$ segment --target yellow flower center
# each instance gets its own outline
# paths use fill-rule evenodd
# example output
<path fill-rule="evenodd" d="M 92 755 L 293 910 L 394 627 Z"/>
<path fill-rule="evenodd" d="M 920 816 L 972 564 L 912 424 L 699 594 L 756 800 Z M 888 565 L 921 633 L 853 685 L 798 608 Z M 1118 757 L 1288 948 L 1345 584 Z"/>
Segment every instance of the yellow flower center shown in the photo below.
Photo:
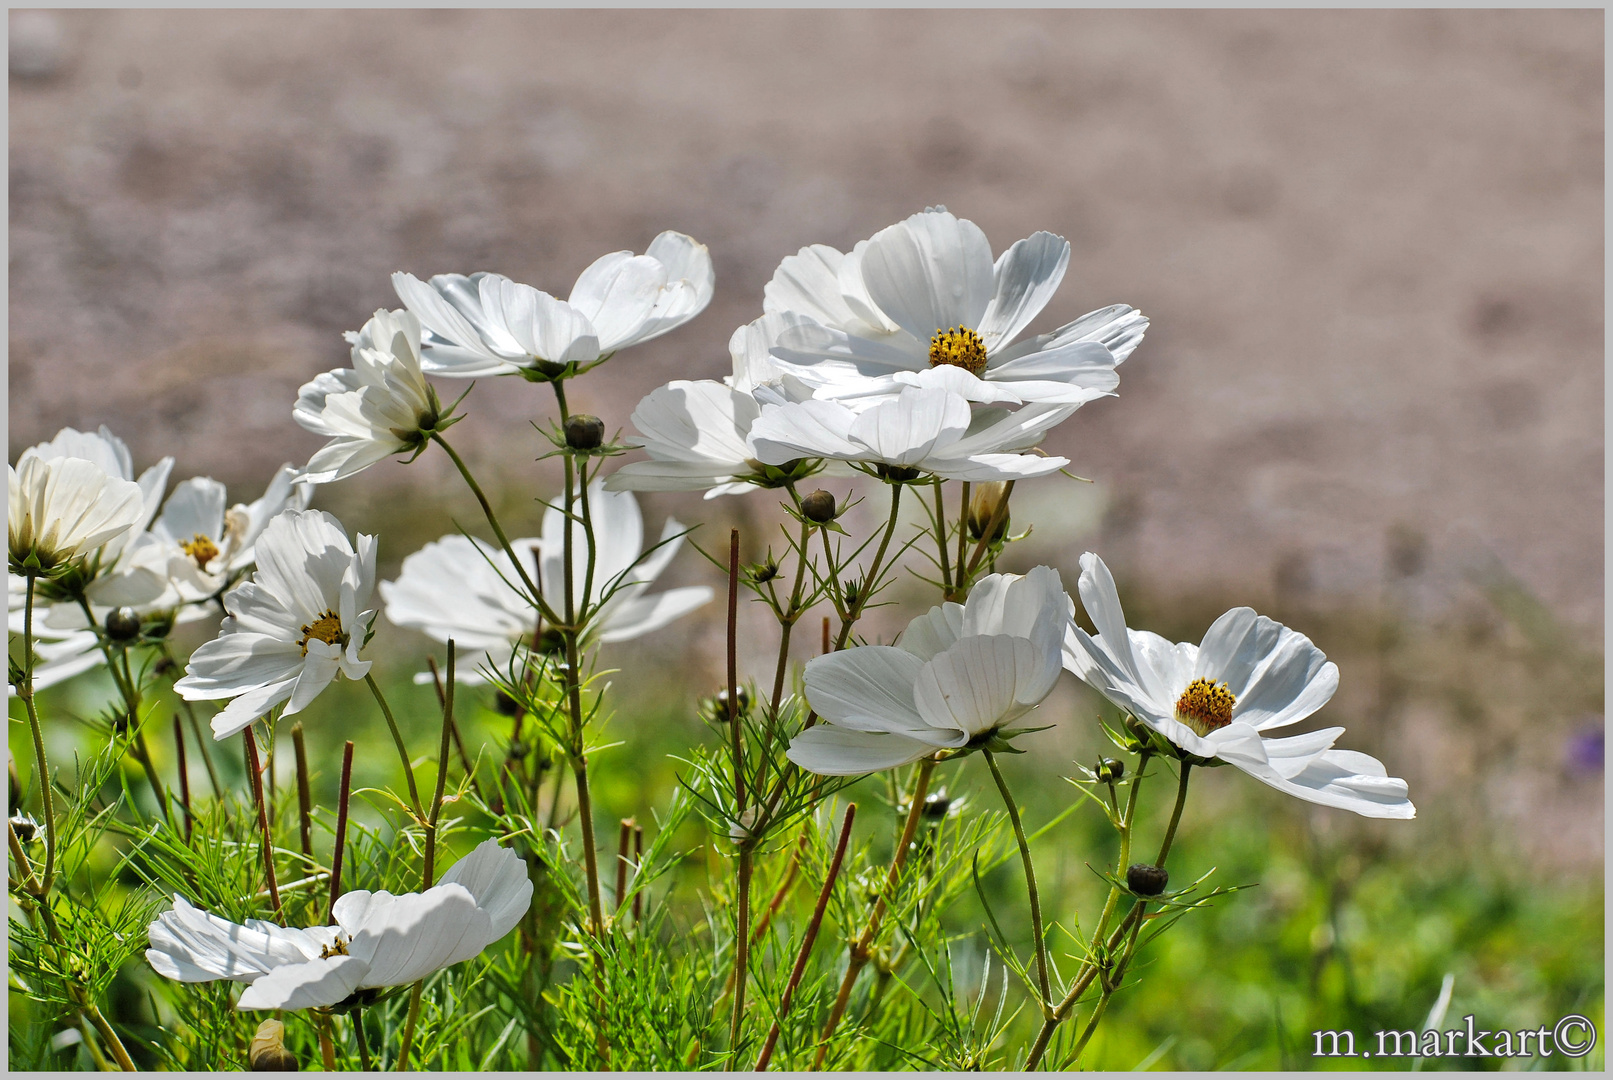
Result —
<path fill-rule="evenodd" d="M 1231 722 L 1235 696 L 1228 690 L 1225 682 L 1216 683 L 1204 678 L 1194 680 L 1185 690 L 1176 704 L 1176 719 L 1190 728 L 1200 737 L 1205 737 L 1213 731 L 1225 727 Z"/>
<path fill-rule="evenodd" d="M 982 338 L 974 330 L 961 326 L 942 331 L 937 330 L 932 337 L 929 353 L 929 361 L 932 367 L 946 365 L 961 367 L 978 377 L 982 375 L 987 365 L 987 354 Z"/>
<path fill-rule="evenodd" d="M 202 534 L 196 533 L 191 541 L 181 542 L 180 546 L 185 553 L 194 560 L 199 568 L 203 569 L 219 554 L 219 549 L 212 539 Z"/>
<path fill-rule="evenodd" d="M 349 955 L 347 940 L 338 935 L 331 946 L 321 946 L 320 959 Z"/>
<path fill-rule="evenodd" d="M 332 645 L 345 644 L 347 636 L 343 634 L 340 618 L 334 611 L 327 611 L 310 625 L 302 626 L 303 637 L 299 643 L 302 648 L 302 655 L 307 656 L 307 646 L 310 639 L 317 639 Z"/>

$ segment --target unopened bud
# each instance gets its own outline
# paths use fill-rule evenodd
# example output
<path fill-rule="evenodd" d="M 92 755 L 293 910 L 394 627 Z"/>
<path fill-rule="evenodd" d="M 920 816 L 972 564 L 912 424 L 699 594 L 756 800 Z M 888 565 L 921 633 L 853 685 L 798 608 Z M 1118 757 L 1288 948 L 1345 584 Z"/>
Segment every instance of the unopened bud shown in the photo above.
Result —
<path fill-rule="evenodd" d="M 604 423 L 599 417 L 587 414 L 574 414 L 564 421 L 564 433 L 567 445 L 574 450 L 594 450 L 602 445 L 604 438 Z"/>
<path fill-rule="evenodd" d="M 269 1019 L 261 1023 L 250 1044 L 249 1059 L 251 1071 L 299 1071 L 300 1067 L 296 1059 L 283 1045 L 285 1030 L 283 1023 L 277 1020 Z"/>
<path fill-rule="evenodd" d="M 1124 763 L 1118 759 L 1107 757 L 1100 759 L 1095 770 L 1098 779 L 1105 783 L 1112 784 L 1117 782 L 1124 776 L 1125 768 Z"/>
<path fill-rule="evenodd" d="M 834 520 L 837 512 L 837 504 L 833 494 L 823 489 L 819 489 L 810 493 L 802 499 L 801 505 L 802 513 L 808 520 L 820 524 L 826 524 Z"/>
<path fill-rule="evenodd" d="M 1168 873 L 1164 868 L 1140 862 L 1129 867 L 1127 871 L 1127 886 L 1137 896 L 1157 896 L 1165 889 L 1169 879 Z"/>
<path fill-rule="evenodd" d="M 985 538 L 985 533 L 993 518 L 1001 509 L 1006 490 L 1006 484 L 1000 480 L 980 484 L 975 489 L 968 508 L 968 527 L 971 538 L 977 541 Z M 1006 533 L 1008 525 L 1008 514 L 1004 512 L 1001 520 L 993 531 L 990 540 L 1000 540 Z"/>
<path fill-rule="evenodd" d="M 920 813 L 924 820 L 933 822 L 945 819 L 958 801 L 948 793 L 944 787 L 927 795 Z"/>
<path fill-rule="evenodd" d="M 131 642 L 140 634 L 141 622 L 140 616 L 131 608 L 123 607 L 115 610 L 107 615 L 104 624 L 104 630 L 109 640 L 116 642 Z"/>
<path fill-rule="evenodd" d="M 748 711 L 750 704 L 750 696 L 746 687 L 740 686 L 736 688 L 735 701 L 737 712 L 743 714 Z M 716 695 L 717 706 L 721 713 L 726 717 L 728 708 L 728 692 L 725 688 Z"/>

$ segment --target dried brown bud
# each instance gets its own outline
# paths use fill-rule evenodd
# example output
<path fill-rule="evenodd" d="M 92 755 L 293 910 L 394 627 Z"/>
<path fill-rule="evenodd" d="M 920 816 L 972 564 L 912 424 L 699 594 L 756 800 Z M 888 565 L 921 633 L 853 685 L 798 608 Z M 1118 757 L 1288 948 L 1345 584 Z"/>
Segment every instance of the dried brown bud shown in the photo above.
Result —
<path fill-rule="evenodd" d="M 299 1071 L 300 1067 L 296 1059 L 283 1045 L 285 1030 L 283 1023 L 277 1020 L 269 1019 L 260 1025 L 250 1044 L 249 1059 L 251 1071 Z"/>

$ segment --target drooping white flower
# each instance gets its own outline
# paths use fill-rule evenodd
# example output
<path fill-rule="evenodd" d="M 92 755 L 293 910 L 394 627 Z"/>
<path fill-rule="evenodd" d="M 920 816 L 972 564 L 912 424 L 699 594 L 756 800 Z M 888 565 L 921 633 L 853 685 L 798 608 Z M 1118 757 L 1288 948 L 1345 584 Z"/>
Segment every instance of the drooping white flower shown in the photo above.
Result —
<path fill-rule="evenodd" d="M 1264 734 L 1308 718 L 1330 700 L 1338 686 L 1338 670 L 1308 638 L 1246 607 L 1231 609 L 1214 622 L 1199 645 L 1170 642 L 1156 634 L 1127 628 L 1112 576 L 1100 558 L 1090 552 L 1082 555 L 1079 594 L 1098 632 L 1094 637 L 1072 623 L 1064 649 L 1066 667 L 1104 696 L 1190 755 L 1227 762 L 1274 788 L 1310 802 L 1350 810 L 1367 817 L 1411 819 L 1416 815 L 1403 779 L 1389 777 L 1382 763 L 1366 754 L 1331 748 L 1344 729 L 1338 726 L 1286 738 L 1269 738 Z"/>
<path fill-rule="evenodd" d="M 538 617 L 503 549 L 456 534 L 430 543 L 404 560 L 399 578 L 380 585 L 388 619 L 394 624 L 419 630 L 441 643 L 452 638 L 461 651 L 480 650 L 484 665 L 501 671 L 519 643 L 532 644 Z M 665 626 L 710 601 L 714 593 L 708 586 L 680 587 L 647 596 L 649 587 L 671 562 L 682 542 L 683 527 L 671 518 L 665 523 L 658 548 L 643 557 L 643 519 L 632 494 L 607 491 L 597 480 L 589 485 L 589 513 L 597 542 L 591 594 L 587 590 L 587 540 L 579 523 L 573 522 L 574 601 L 582 611 L 597 597 L 607 597 L 589 622 L 588 636 L 607 643 L 628 641 Z M 541 537 L 514 540 L 511 545 L 552 606 L 562 608 L 564 591 L 564 514 L 552 506 L 545 515 Z M 482 682 L 477 663 L 457 663 L 456 677 L 467 682 Z"/>
<path fill-rule="evenodd" d="M 226 485 L 207 477 L 193 478 L 176 485 L 150 529 L 150 535 L 166 546 L 168 576 L 178 590 L 181 600 L 190 604 L 215 596 L 237 574 L 253 565 L 256 541 L 273 518 L 287 509 L 305 510 L 312 494 L 310 485 L 298 481 L 299 470 L 288 464 L 280 468 L 263 495 L 251 504 L 236 504 L 227 509 Z"/>
<path fill-rule="evenodd" d="M 141 490 L 137 484 L 111 476 L 96 462 L 74 457 L 46 458 L 25 452 L 16 468 L 8 465 L 8 538 L 10 563 L 19 569 L 53 570 L 93 554 L 114 539 L 123 536 L 138 523 L 144 510 Z"/>
<path fill-rule="evenodd" d="M 713 294 L 714 274 L 708 249 L 684 234 L 670 231 L 659 234 L 641 257 L 624 250 L 600 257 L 581 274 L 565 302 L 534 288 L 491 273 L 436 275 L 427 284 L 404 272 L 393 274 L 394 289 L 426 331 L 422 364 L 428 373 L 459 377 L 516 373 L 527 370 L 555 376 L 569 365 L 585 367 L 625 347 L 642 343 L 676 328 L 704 310 Z"/>
<path fill-rule="evenodd" d="M 176 895 L 171 909 L 162 913 L 149 927 L 147 960 L 160 975 L 183 982 L 226 980 L 249 984 L 235 1006 L 241 1010 L 322 1008 L 339 1004 L 360 990 L 406 985 L 474 957 L 512 930 L 530 906 L 533 888 L 522 860 L 512 851 L 488 839 L 444 873 L 438 883 L 421 893 L 395 894 L 357 890 L 340 895 L 332 909 L 337 925 L 288 928 L 257 919 L 239 925 L 199 910 Z"/>
<path fill-rule="evenodd" d="M 976 402 L 1080 404 L 1112 392 L 1119 381 L 1114 368 L 1131 354 L 1147 329 L 1147 319 L 1126 304 L 1096 310 L 1052 332 L 1015 343 L 1015 339 L 1053 297 L 1068 267 L 1070 248 L 1065 239 L 1043 231 L 1015 243 L 994 262 L 986 235 L 973 223 L 935 206 L 878 232 L 846 254 L 819 244 L 784 259 L 765 290 L 764 311 L 805 316 L 803 322 L 778 329 L 772 352 L 785 368 L 816 388 L 819 397 L 882 401 L 909 385 L 943 385 Z"/>
<path fill-rule="evenodd" d="M 310 483 L 324 483 L 348 477 L 391 455 L 421 450 L 428 435 L 445 419 L 435 390 L 427 383 L 422 370 L 421 322 L 412 312 L 379 310 L 352 339 L 352 368 L 334 369 L 301 386 L 293 415 L 299 426 L 331 439 L 311 458 L 301 478 Z"/>
<path fill-rule="evenodd" d="M 977 481 L 1021 479 L 1048 475 L 1069 464 L 1069 458 L 1018 453 L 1032 446 L 1079 406 L 1060 404 L 1032 404 L 1011 413 L 998 409 L 973 409 L 964 397 L 942 388 L 905 387 L 901 393 L 859 413 L 836 401 L 818 399 L 764 407 L 750 430 L 749 443 L 756 459 L 773 466 L 801 458 L 826 458 L 950 479 Z"/>
<path fill-rule="evenodd" d="M 1052 690 L 1060 672 L 1060 646 L 1073 608 L 1056 571 L 1043 565 L 1025 575 L 993 574 L 980 579 L 964 605 L 948 602 L 911 621 L 895 646 L 860 646 L 816 658 L 805 666 L 806 700 L 824 721 L 795 735 L 787 754 L 800 767 L 822 775 L 855 775 L 903 765 L 942 750 L 977 746 L 1013 734 L 1003 730 L 1040 704 Z"/>
<path fill-rule="evenodd" d="M 371 663 L 358 657 L 375 612 L 365 609 L 374 586 L 376 538 L 360 533 L 355 550 L 338 519 L 325 512 L 288 510 L 271 520 L 257 541 L 255 579 L 238 585 L 222 598 L 227 614 L 218 637 L 196 649 L 175 689 L 187 700 L 233 699 L 211 722 L 216 740 L 239 732 L 280 702 L 286 702 L 285 715 L 301 711 L 339 674 L 355 679 L 365 677 Z"/>

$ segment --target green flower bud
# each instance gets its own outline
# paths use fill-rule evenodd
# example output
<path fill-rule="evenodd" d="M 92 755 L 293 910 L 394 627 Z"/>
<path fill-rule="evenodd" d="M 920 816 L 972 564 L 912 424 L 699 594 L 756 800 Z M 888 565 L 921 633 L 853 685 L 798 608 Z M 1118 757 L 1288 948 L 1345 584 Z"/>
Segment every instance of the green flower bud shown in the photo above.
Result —
<path fill-rule="evenodd" d="M 603 421 L 597 416 L 579 413 L 568 417 L 564 423 L 564 433 L 567 445 L 574 450 L 587 451 L 599 448 L 603 444 L 605 430 Z"/>
<path fill-rule="evenodd" d="M 125 643 L 133 640 L 139 635 L 141 628 L 141 618 L 132 608 L 124 607 L 115 610 L 107 615 L 104 624 L 105 635 L 113 642 Z"/>
<path fill-rule="evenodd" d="M 810 493 L 802 499 L 801 508 L 803 514 L 808 520 L 820 524 L 826 524 L 834 520 L 837 512 L 837 505 L 834 495 L 822 488 Z"/>
<path fill-rule="evenodd" d="M 1094 771 L 1100 781 L 1110 784 L 1116 783 L 1124 776 L 1125 766 L 1123 762 L 1118 759 L 1106 757 L 1099 761 Z"/>

